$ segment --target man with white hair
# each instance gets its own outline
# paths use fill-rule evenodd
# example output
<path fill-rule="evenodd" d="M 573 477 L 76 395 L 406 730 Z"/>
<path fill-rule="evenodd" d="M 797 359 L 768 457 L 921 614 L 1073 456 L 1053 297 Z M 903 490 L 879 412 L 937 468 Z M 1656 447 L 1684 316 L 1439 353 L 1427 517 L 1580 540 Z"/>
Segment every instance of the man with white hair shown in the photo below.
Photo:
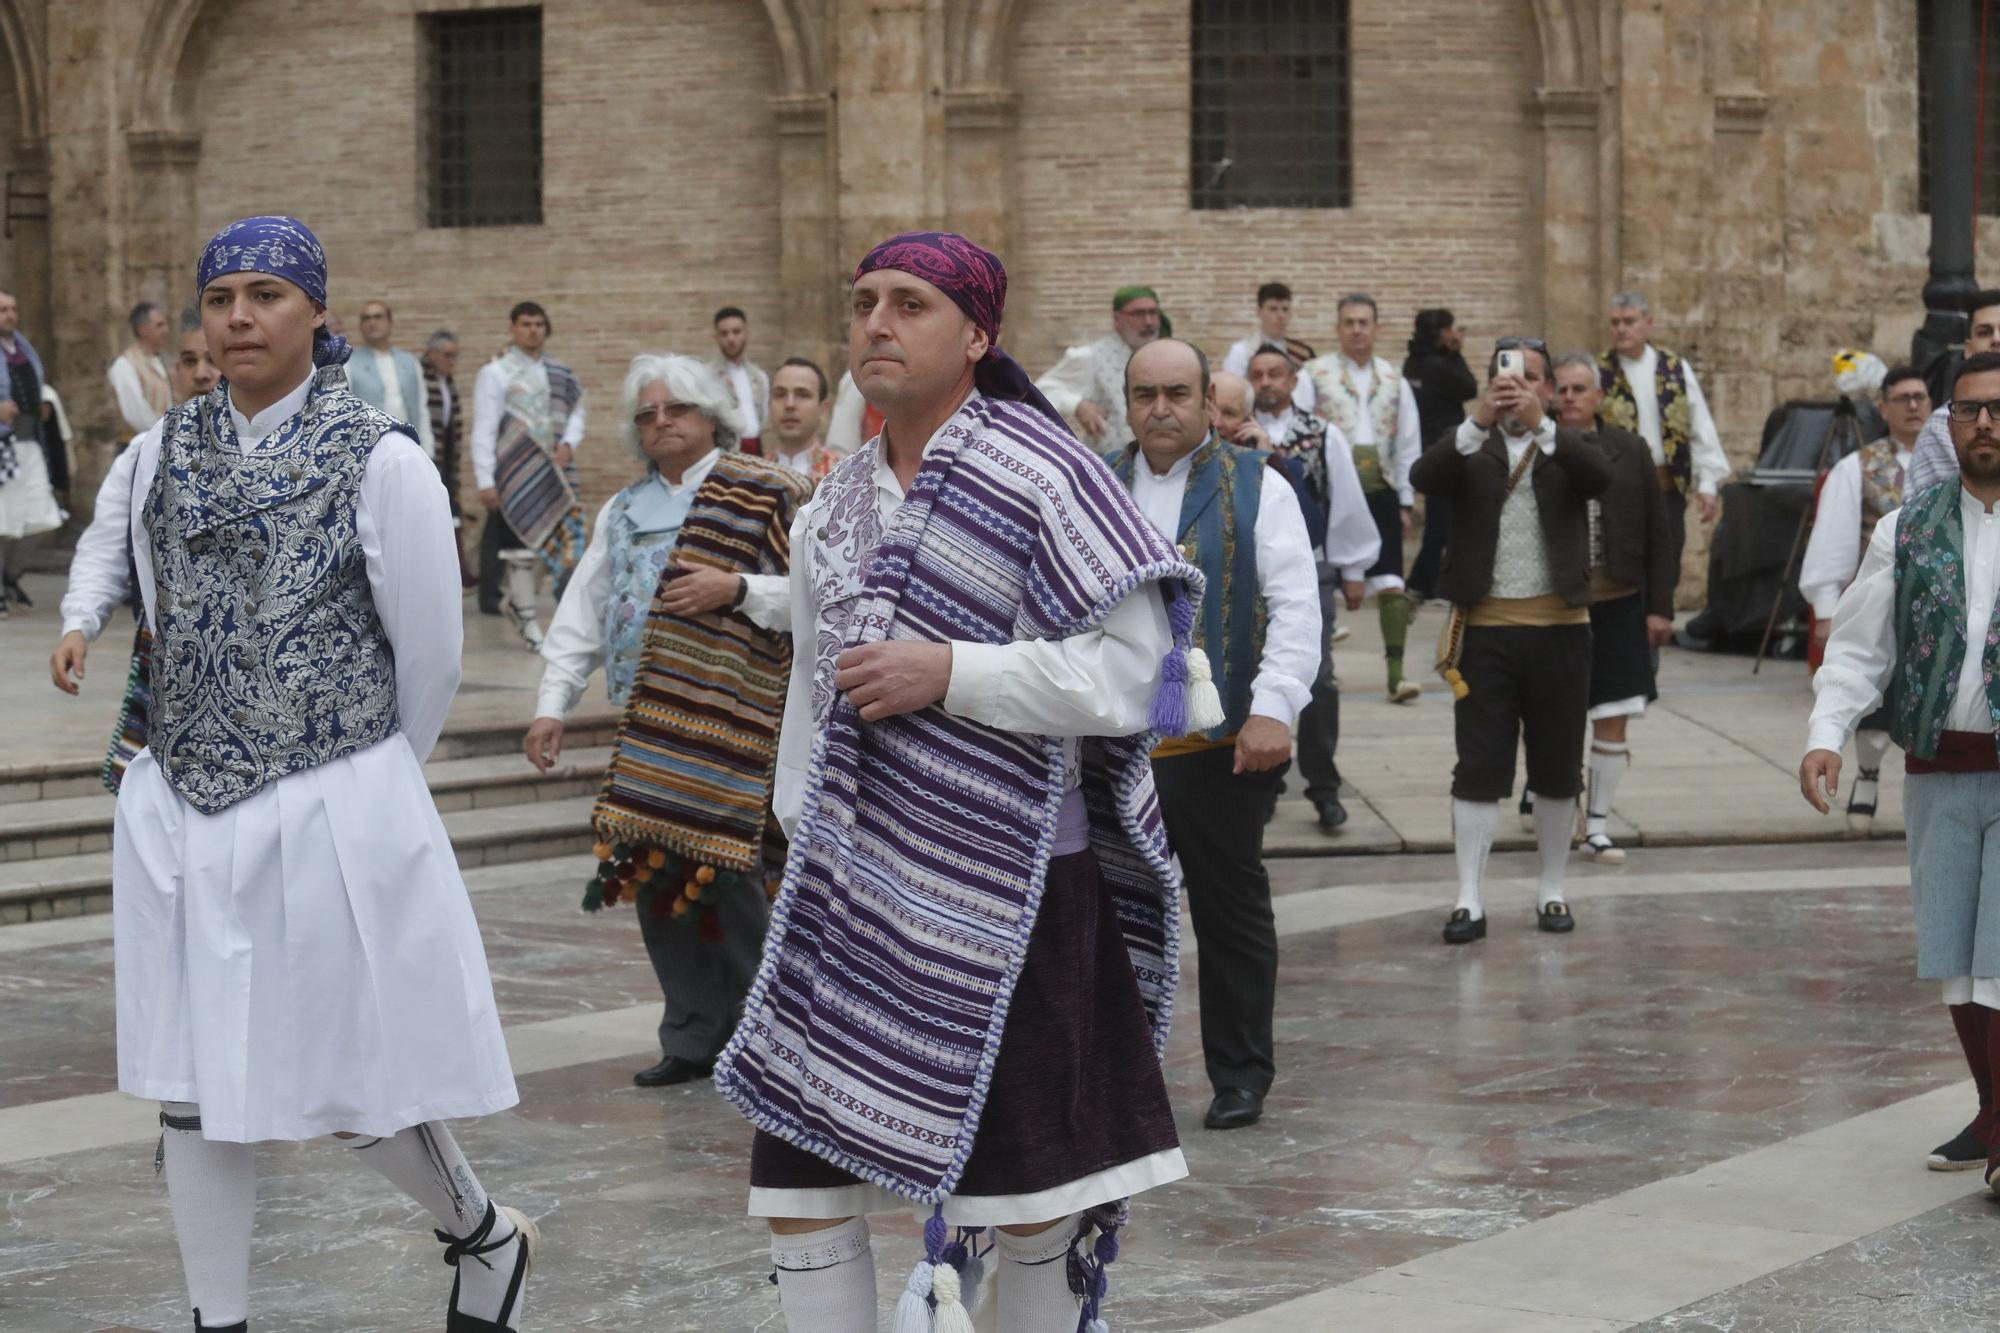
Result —
<path fill-rule="evenodd" d="M 1719 510 L 1718 487 L 1732 472 L 1693 367 L 1679 355 L 1651 344 L 1654 317 L 1645 294 L 1627 290 L 1612 297 L 1609 312 L 1611 347 L 1597 358 L 1604 398 L 1600 414 L 1608 424 L 1641 436 L 1648 444 L 1667 505 L 1674 568 L 1678 568 L 1685 543 L 1687 496 L 1693 489 L 1703 522 L 1713 522 Z"/>
<path fill-rule="evenodd" d="M 543 354 L 552 326 L 545 309 L 533 301 L 521 301 L 510 311 L 510 345 L 504 353 L 481 369 L 475 382 L 471 444 L 475 483 L 486 514 L 480 550 L 479 609 L 488 615 L 501 613 L 500 570 L 506 567 L 508 584 L 504 610 L 531 649 L 538 649 L 542 640 L 537 607 L 537 569 L 547 567 L 560 592 L 582 551 L 584 535 L 574 456 L 584 434 L 583 389 L 571 369 Z"/>
<path fill-rule="evenodd" d="M 129 438 L 149 429 L 173 403 L 163 353 L 169 338 L 170 326 L 166 308 L 158 302 L 142 301 L 133 308 L 128 318 L 134 341 L 112 362 L 107 375 Z"/>
<path fill-rule="evenodd" d="M 534 721 L 523 743 L 529 762 L 545 772 L 560 759 L 564 722 L 593 671 L 603 667 L 611 702 L 627 706 L 606 785 L 593 814 L 600 867 L 584 893 L 587 911 L 631 898 L 665 1001 L 659 1062 L 633 1076 L 639 1086 L 664 1086 L 706 1077 L 738 1018 L 759 958 L 767 919 L 766 890 L 782 871 L 782 845 L 769 818 L 771 774 L 790 663 L 788 556 L 785 535 L 813 486 L 808 477 L 740 452 L 737 398 L 716 373 L 691 356 L 641 355 L 625 380 L 626 438 L 647 471 L 605 504 L 541 647 L 546 666 Z"/>
<path fill-rule="evenodd" d="M 1124 374 L 1132 353 L 1163 335 L 1170 326 L 1162 312 L 1159 296 L 1151 286 L 1134 285 L 1121 288 L 1112 296 L 1113 331 L 1091 343 L 1069 348 L 1060 361 L 1035 382 L 1035 387 L 1072 424 L 1082 441 L 1101 450 L 1120 448 L 1135 439 L 1124 411 Z"/>

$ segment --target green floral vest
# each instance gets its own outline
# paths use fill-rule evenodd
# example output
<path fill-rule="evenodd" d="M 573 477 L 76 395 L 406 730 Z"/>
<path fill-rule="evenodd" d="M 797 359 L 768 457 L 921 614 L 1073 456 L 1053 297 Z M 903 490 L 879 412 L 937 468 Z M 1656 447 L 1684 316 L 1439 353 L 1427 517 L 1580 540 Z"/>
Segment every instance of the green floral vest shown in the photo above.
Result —
<path fill-rule="evenodd" d="M 1965 631 L 1967 616 L 1960 485 L 1930 487 L 1905 504 L 1898 519 L 1894 555 L 1896 657 L 1887 691 L 1891 738 L 1909 754 L 1925 760 L 1934 757 L 1946 725 L 1967 648 Z M 1996 667 L 2000 667 L 2000 625 L 1989 625 L 1981 647 L 1989 713 L 2000 731 L 2000 684 L 1996 684 Z"/>

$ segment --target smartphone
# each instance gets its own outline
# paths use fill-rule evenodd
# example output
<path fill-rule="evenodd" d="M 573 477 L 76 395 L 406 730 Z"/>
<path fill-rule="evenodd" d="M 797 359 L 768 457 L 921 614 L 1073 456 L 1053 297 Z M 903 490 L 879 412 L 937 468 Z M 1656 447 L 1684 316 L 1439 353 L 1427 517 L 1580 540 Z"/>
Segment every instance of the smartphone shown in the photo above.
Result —
<path fill-rule="evenodd" d="M 1525 360 L 1523 350 L 1516 348 L 1499 350 L 1496 357 L 1495 376 L 1504 375 L 1520 378 L 1525 378 Z"/>

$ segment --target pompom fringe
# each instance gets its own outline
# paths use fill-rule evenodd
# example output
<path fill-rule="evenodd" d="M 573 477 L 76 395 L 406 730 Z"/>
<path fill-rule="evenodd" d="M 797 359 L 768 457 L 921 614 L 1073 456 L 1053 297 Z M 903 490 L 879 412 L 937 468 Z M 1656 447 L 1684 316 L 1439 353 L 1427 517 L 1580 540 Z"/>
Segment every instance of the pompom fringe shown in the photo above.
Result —
<path fill-rule="evenodd" d="M 961 1298 L 961 1275 L 948 1264 L 935 1266 L 932 1282 L 932 1292 L 935 1302 L 935 1318 L 933 1326 L 935 1333 L 974 1333 L 971 1316 Z"/>
<path fill-rule="evenodd" d="M 1186 711 L 1189 732 L 1206 732 L 1224 724 L 1226 719 L 1218 690 L 1213 681 L 1212 669 L 1205 651 L 1197 647 L 1188 650 L 1186 667 L 1188 678 Z"/>

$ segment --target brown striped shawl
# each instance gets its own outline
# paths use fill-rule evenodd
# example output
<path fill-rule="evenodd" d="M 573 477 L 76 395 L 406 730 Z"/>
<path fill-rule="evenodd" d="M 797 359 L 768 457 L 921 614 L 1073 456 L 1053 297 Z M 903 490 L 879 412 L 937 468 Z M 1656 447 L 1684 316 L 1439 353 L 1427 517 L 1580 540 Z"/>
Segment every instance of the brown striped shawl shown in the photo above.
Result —
<path fill-rule="evenodd" d="M 747 870 L 759 864 L 766 830 L 777 744 L 791 664 L 791 636 L 767 631 L 728 607 L 692 618 L 663 611 L 655 594 L 642 641 L 641 658 L 592 823 L 599 839 L 646 842 L 718 868 Z M 675 544 L 674 560 L 748 574 L 788 574 L 790 525 L 812 490 L 811 480 L 753 456 L 725 452 L 699 489 Z"/>

